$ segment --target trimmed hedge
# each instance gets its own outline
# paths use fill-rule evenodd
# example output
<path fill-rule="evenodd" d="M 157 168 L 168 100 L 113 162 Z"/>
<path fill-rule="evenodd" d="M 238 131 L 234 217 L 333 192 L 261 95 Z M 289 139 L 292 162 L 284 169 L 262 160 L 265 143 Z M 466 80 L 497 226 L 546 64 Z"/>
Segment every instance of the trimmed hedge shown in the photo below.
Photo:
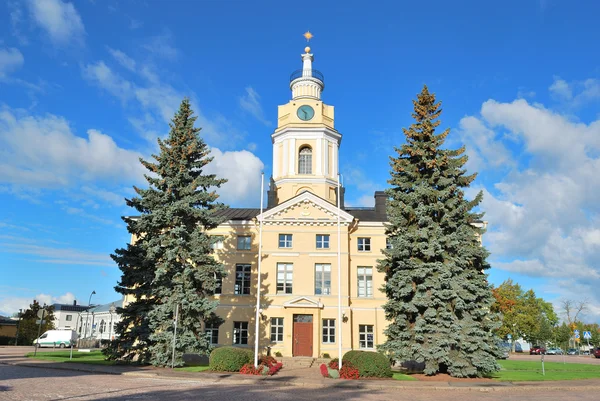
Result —
<path fill-rule="evenodd" d="M 392 373 L 390 363 L 387 357 L 383 354 L 378 352 L 362 351 L 348 351 L 342 358 L 343 365 L 348 363 L 359 371 L 360 377 L 391 377 Z"/>
<path fill-rule="evenodd" d="M 254 358 L 254 354 L 252 350 L 233 347 L 221 347 L 213 350 L 210 355 L 209 364 L 210 369 L 214 371 L 239 372 L 244 365 L 248 363 L 252 363 Z"/>
<path fill-rule="evenodd" d="M 0 345 L 14 345 L 15 343 L 15 337 L 5 336 L 0 336 Z"/>

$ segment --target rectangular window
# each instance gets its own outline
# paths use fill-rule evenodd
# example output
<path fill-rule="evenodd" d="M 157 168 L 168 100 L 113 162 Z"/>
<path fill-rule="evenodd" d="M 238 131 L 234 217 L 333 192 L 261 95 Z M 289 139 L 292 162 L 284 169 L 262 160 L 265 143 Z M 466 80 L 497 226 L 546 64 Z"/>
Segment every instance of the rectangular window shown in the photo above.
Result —
<path fill-rule="evenodd" d="M 250 264 L 236 264 L 236 274 L 235 283 L 234 294 L 239 295 L 249 295 L 250 293 L 251 275 L 251 268 Z"/>
<path fill-rule="evenodd" d="M 209 323 L 207 323 L 205 327 L 205 334 L 208 340 L 211 345 L 215 345 L 218 344 L 219 334 L 219 328 L 220 327 L 215 324 Z"/>
<path fill-rule="evenodd" d="M 292 234 L 279 234 L 279 248 L 292 248 Z"/>
<path fill-rule="evenodd" d="M 237 249 L 240 250 L 250 250 L 251 248 L 251 236 L 244 236 L 238 235 L 237 238 Z"/>
<path fill-rule="evenodd" d="M 72 315 L 66 315 L 66 321 L 72 321 Z"/>
<path fill-rule="evenodd" d="M 271 342 L 283 342 L 283 318 L 281 317 L 274 317 L 276 318 L 271 318 Z"/>
<path fill-rule="evenodd" d="M 331 295 L 331 264 L 315 264 L 315 295 Z"/>
<path fill-rule="evenodd" d="M 322 338 L 322 342 L 325 343 L 335 343 L 335 319 L 323 319 Z"/>
<path fill-rule="evenodd" d="M 359 348 L 364 349 L 374 349 L 374 342 L 373 325 L 359 325 Z"/>
<path fill-rule="evenodd" d="M 358 267 L 358 297 L 373 297 L 372 276 L 372 267 Z"/>
<path fill-rule="evenodd" d="M 393 249 L 393 246 L 389 238 L 386 238 L 386 249 Z"/>
<path fill-rule="evenodd" d="M 222 292 L 222 277 L 219 276 L 218 277 L 216 273 L 214 274 L 216 282 L 216 286 L 214 292 L 214 294 L 221 294 Z"/>
<path fill-rule="evenodd" d="M 218 237 L 216 238 L 211 238 L 212 242 L 211 247 L 213 250 L 222 250 L 224 246 L 224 242 L 222 237 Z"/>
<path fill-rule="evenodd" d="M 371 251 L 371 238 L 365 237 L 360 237 L 362 238 L 358 238 L 358 251 L 362 252 Z"/>
<path fill-rule="evenodd" d="M 248 322 L 234 322 L 233 340 L 233 344 L 240 345 L 248 345 Z"/>
<path fill-rule="evenodd" d="M 329 249 L 330 236 L 328 235 L 321 235 L 317 234 L 316 237 L 316 248 L 319 249 Z"/>
<path fill-rule="evenodd" d="M 277 263 L 277 288 L 276 292 L 279 293 L 292 294 L 293 270 L 293 264 L 287 263 Z"/>

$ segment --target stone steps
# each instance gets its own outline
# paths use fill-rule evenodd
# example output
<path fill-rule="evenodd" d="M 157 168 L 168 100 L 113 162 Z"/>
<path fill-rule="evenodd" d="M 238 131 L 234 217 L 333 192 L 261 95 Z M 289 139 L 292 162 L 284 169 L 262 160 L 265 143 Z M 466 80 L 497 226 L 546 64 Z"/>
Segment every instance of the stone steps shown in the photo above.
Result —
<path fill-rule="evenodd" d="M 315 359 L 311 357 L 283 357 L 279 358 L 276 358 L 282 362 L 284 366 L 289 367 L 312 367 Z"/>

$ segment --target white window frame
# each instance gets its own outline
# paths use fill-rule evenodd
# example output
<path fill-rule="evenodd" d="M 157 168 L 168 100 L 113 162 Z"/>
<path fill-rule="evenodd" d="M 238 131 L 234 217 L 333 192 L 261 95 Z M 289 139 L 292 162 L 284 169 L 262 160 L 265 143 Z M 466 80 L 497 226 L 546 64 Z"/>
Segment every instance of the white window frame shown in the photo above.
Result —
<path fill-rule="evenodd" d="M 219 326 L 213 323 L 209 323 L 205 324 L 205 334 L 208 340 L 209 344 L 214 345 L 218 345 L 219 335 Z M 216 343 L 214 340 L 216 336 Z"/>
<path fill-rule="evenodd" d="M 235 280 L 234 289 L 234 295 L 250 295 L 251 283 L 251 264 L 236 264 Z M 242 273 L 242 278 L 239 282 L 238 273 Z M 237 268 L 241 268 L 240 272 Z"/>
<path fill-rule="evenodd" d="M 322 319 L 322 343 L 327 344 L 335 344 L 336 332 L 335 333 L 336 328 L 335 325 L 336 319 Z"/>
<path fill-rule="evenodd" d="M 68 321 L 72 321 L 72 316 L 71 314 L 67 314 L 65 320 Z"/>
<path fill-rule="evenodd" d="M 393 249 L 393 244 L 391 242 L 389 237 L 387 237 L 386 240 L 386 249 Z"/>
<path fill-rule="evenodd" d="M 312 148 L 309 146 L 302 146 L 298 153 L 298 174 L 305 174 L 307 175 L 312 174 Z"/>
<path fill-rule="evenodd" d="M 283 342 L 284 338 L 283 336 L 284 330 L 284 317 L 272 317 L 270 321 L 271 321 L 270 341 L 273 343 L 278 343 Z"/>
<path fill-rule="evenodd" d="M 216 286 L 214 291 L 214 295 L 222 294 L 223 278 L 224 277 L 217 277 L 217 273 L 214 273 L 214 276 L 217 283 L 217 286 Z"/>
<path fill-rule="evenodd" d="M 317 263 L 315 266 L 315 295 L 331 295 L 331 264 Z M 329 276 L 329 280 L 326 280 L 327 275 Z M 328 281 L 328 286 L 325 285 Z M 320 291 L 317 290 L 320 289 Z"/>
<path fill-rule="evenodd" d="M 224 242 L 223 238 L 219 238 L 221 239 L 218 239 L 210 245 L 213 251 L 218 250 L 222 250 L 224 247 Z"/>
<path fill-rule="evenodd" d="M 237 238 L 237 250 L 251 250 L 251 245 L 252 237 L 249 235 L 238 235 Z"/>
<path fill-rule="evenodd" d="M 233 345 L 248 345 L 248 321 L 235 321 L 233 331 Z"/>
<path fill-rule="evenodd" d="M 371 250 L 371 238 L 369 237 L 359 237 L 357 240 L 357 248 L 359 252 L 370 252 Z"/>
<path fill-rule="evenodd" d="M 277 270 L 276 293 L 279 294 L 292 294 L 293 288 L 293 264 L 280 262 L 281 263 L 277 263 Z"/>
<path fill-rule="evenodd" d="M 279 234 L 279 248 L 292 248 L 293 242 L 293 235 L 291 234 Z"/>
<path fill-rule="evenodd" d="M 374 325 L 359 325 L 359 349 L 374 349 Z M 372 337 L 369 341 L 369 334 Z"/>
<path fill-rule="evenodd" d="M 357 273 L 358 276 L 357 281 L 357 297 L 362 298 L 373 298 L 373 268 L 370 266 L 357 266 Z"/>
<path fill-rule="evenodd" d="M 316 234 L 316 249 L 329 249 L 330 247 L 330 235 L 328 234 Z"/>

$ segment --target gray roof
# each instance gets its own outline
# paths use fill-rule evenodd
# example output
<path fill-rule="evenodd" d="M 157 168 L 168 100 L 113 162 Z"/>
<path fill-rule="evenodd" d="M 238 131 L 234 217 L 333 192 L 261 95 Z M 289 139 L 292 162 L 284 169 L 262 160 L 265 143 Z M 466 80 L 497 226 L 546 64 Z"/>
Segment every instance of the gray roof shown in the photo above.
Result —
<path fill-rule="evenodd" d="M 86 310 L 91 307 L 89 306 L 82 305 L 62 304 L 54 304 L 54 311 L 58 311 L 81 312 Z"/>
<path fill-rule="evenodd" d="M 374 207 L 369 208 L 365 207 L 360 208 L 346 208 L 345 211 L 350 214 L 357 219 L 362 222 L 387 222 L 387 217 L 385 211 L 382 213 L 376 211 Z"/>
<path fill-rule="evenodd" d="M 0 324 L 7 325 L 16 325 L 17 323 L 16 321 L 8 317 L 2 316 L 0 316 Z"/>
<path fill-rule="evenodd" d="M 258 208 L 227 208 L 218 212 L 216 216 L 222 216 L 229 220 L 250 220 L 259 215 L 261 210 Z"/>
<path fill-rule="evenodd" d="M 110 310 L 111 305 L 114 305 L 116 309 L 116 307 L 121 307 L 123 303 L 123 298 L 119 298 L 121 299 L 105 304 L 96 306 L 90 309 L 90 312 L 97 313 L 105 312 L 109 312 Z"/>

